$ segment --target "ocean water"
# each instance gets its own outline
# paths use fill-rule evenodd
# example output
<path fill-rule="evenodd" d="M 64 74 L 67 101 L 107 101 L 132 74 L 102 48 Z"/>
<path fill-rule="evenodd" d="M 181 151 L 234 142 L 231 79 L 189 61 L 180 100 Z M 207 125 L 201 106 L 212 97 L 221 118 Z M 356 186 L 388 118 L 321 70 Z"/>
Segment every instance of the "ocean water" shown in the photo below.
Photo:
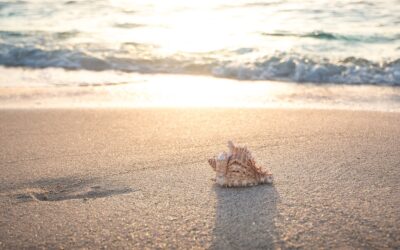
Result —
<path fill-rule="evenodd" d="M 269 0 L 265 1 L 249 0 L 209 0 L 195 1 L 173 0 L 169 1 L 157 0 L 136 1 L 130 0 L 1 0 L 0 5 L 0 75 L 0 86 L 27 85 L 39 82 L 49 85 L 93 85 L 103 81 L 113 83 L 133 83 L 137 74 L 151 76 L 162 74 L 200 76 L 231 79 L 253 83 L 266 82 L 270 84 L 291 83 L 299 89 L 298 85 L 337 86 L 345 92 L 347 86 L 380 86 L 391 89 L 390 102 L 399 102 L 400 70 L 400 0 L 394 0 L 289 0 L 283 1 Z M 62 75 L 68 79 L 59 79 L 56 75 Z M 33 81 L 31 75 L 37 77 Z"/>

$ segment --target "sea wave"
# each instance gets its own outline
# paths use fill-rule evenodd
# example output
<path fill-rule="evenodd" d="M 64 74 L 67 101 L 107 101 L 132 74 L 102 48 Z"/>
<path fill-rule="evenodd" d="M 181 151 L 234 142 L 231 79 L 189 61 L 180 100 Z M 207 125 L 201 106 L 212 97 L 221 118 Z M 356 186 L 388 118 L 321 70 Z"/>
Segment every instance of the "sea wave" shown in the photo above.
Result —
<path fill-rule="evenodd" d="M 368 84 L 400 86 L 400 59 L 395 59 L 378 62 L 371 61 L 363 58 L 351 57 L 338 59 L 326 58 L 318 58 L 314 56 L 291 53 L 278 53 L 249 60 L 239 60 L 241 50 L 235 50 L 238 55 L 238 60 L 231 56 L 223 59 L 199 54 L 183 54 L 164 57 L 138 53 L 126 53 L 119 51 L 103 53 L 86 51 L 74 49 L 48 49 L 37 46 L 23 46 L 0 43 L 0 65 L 11 67 L 46 68 L 50 67 L 63 68 L 73 70 L 78 70 L 82 69 L 95 71 L 112 70 L 129 72 L 156 73 L 201 74 L 243 80 L 275 80 L 302 83 L 308 83 L 358 84 Z"/>
<path fill-rule="evenodd" d="M 261 33 L 265 36 L 278 37 L 291 37 L 308 38 L 324 40 L 334 40 L 348 42 L 376 43 L 383 43 L 394 42 L 400 40 L 400 34 L 388 35 L 377 35 L 379 34 L 371 35 L 358 35 L 333 33 L 329 32 L 321 31 L 311 31 L 313 32 L 303 33 L 279 32 L 265 33 L 267 32 Z"/>
<path fill-rule="evenodd" d="M 214 68 L 213 74 L 217 76 L 248 80 L 277 80 L 290 81 L 302 83 L 308 82 L 313 83 L 355 84 L 376 84 L 400 86 L 400 59 L 378 63 L 361 58 L 349 57 L 339 60 L 330 60 L 325 58 L 319 59 L 312 59 L 303 56 L 286 54 L 278 54 L 278 55 L 263 58 L 255 62 L 242 64 L 232 63 Z"/>

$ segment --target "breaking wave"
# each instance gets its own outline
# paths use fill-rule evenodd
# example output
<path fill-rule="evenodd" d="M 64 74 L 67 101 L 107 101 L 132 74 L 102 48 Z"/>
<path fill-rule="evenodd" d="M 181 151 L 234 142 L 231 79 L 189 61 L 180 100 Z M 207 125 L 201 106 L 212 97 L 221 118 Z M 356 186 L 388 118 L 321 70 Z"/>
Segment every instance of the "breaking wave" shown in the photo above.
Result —
<path fill-rule="evenodd" d="M 323 83 L 348 84 L 373 84 L 396 85 L 400 86 L 400 59 L 378 63 L 360 58 L 350 57 L 335 61 L 331 61 L 325 58 L 319 59 L 312 59 L 296 55 L 291 55 L 281 54 L 276 56 L 266 57 L 255 62 L 242 64 L 230 63 L 222 66 L 218 66 L 213 69 L 214 75 L 224 77 L 234 78 L 246 80 L 280 80 L 298 82 Z"/>
<path fill-rule="evenodd" d="M 73 49 L 47 49 L 36 46 L 22 46 L 0 43 L 0 65 L 11 67 L 43 68 L 52 67 L 76 70 L 80 69 L 97 71 L 110 70 L 145 73 L 164 73 L 199 74 L 243 80 L 274 80 L 305 83 L 362 84 L 391 85 L 400 87 L 400 59 L 389 60 L 381 62 L 376 62 L 361 58 L 351 57 L 339 59 L 320 58 L 292 53 L 278 53 L 250 60 L 235 60 L 235 58 L 229 57 L 223 59 L 199 54 L 187 54 L 164 57 L 138 53 L 126 53 L 122 51 L 118 51 L 103 53 Z M 238 50 L 237 53 L 243 50 Z"/>

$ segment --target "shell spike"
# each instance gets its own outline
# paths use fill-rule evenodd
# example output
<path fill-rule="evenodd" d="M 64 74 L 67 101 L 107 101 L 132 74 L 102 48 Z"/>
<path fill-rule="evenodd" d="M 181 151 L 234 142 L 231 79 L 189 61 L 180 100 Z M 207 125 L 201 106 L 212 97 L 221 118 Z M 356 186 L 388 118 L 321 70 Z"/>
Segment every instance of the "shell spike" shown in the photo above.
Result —
<path fill-rule="evenodd" d="M 235 147 L 232 141 L 228 141 L 228 143 L 227 143 L 230 153 L 233 153 L 233 151 L 235 148 Z"/>

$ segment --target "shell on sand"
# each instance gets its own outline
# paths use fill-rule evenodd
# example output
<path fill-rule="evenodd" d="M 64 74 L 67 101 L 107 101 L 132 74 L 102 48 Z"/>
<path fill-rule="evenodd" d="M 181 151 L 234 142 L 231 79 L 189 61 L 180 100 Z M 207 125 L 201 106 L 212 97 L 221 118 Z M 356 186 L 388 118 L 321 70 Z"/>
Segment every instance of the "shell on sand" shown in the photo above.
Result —
<path fill-rule="evenodd" d="M 267 183 L 271 184 L 273 181 L 273 177 L 271 172 L 256 165 L 256 163 L 250 151 L 245 147 L 238 147 L 234 145 L 230 140 L 228 143 L 229 153 L 224 152 L 220 153 L 218 157 L 211 158 L 208 161 L 211 166 L 216 173 L 216 183 L 221 186 L 226 187 L 235 187 L 250 186 Z"/>

